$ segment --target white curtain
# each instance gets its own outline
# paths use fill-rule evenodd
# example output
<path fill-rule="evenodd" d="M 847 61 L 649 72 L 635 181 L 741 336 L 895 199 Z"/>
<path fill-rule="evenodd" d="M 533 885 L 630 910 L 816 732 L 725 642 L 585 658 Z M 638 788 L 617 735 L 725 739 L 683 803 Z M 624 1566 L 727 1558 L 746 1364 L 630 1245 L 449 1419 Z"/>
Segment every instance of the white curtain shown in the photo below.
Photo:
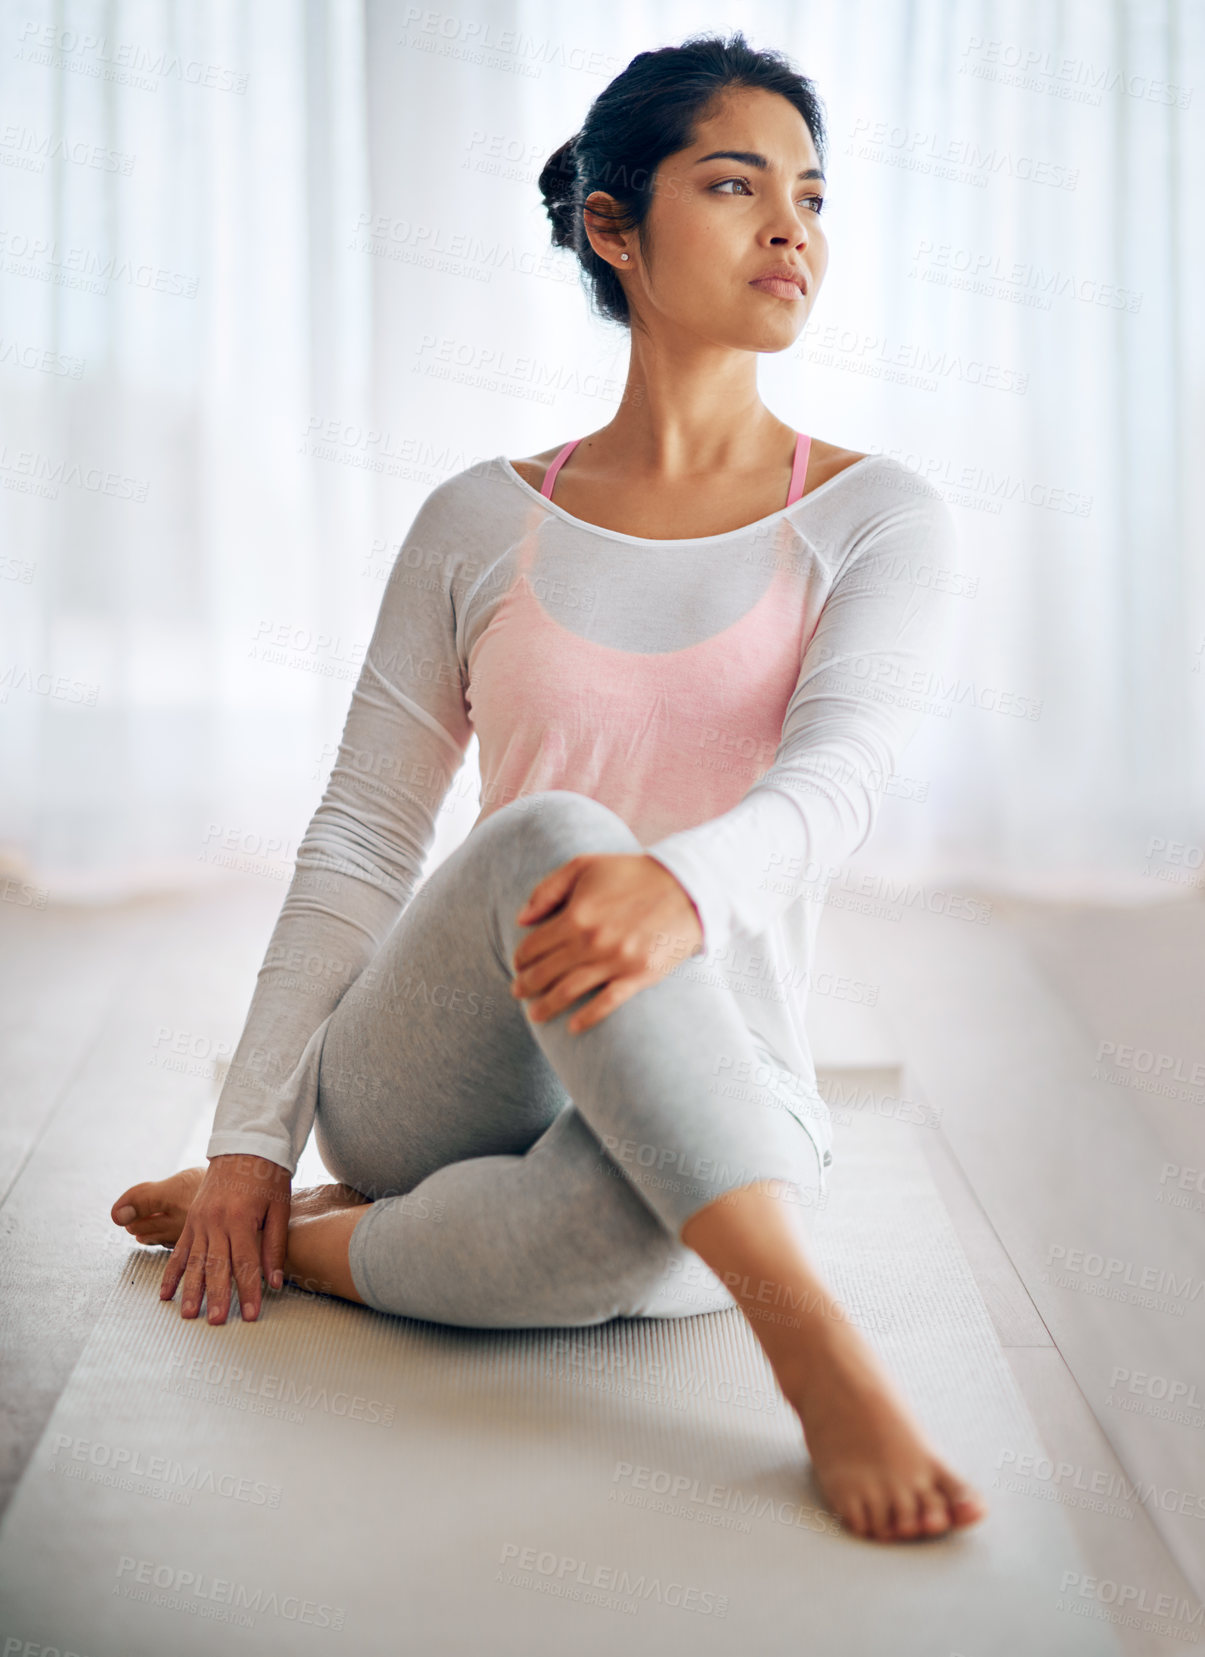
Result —
<path fill-rule="evenodd" d="M 352 224 L 367 202 L 363 15 L 357 4 L 211 3 L 71 4 L 6 7 L 1 65 L 0 364 L 3 389 L 2 747 L 5 872 L 39 895 L 106 893 L 212 877 L 227 865 L 279 879 L 319 794 L 322 741 L 340 725 L 355 668 L 347 659 L 371 609 L 372 482 L 363 474 L 312 459 L 312 421 L 327 410 L 355 421 L 371 406 L 371 281 L 364 260 L 348 250 Z"/>
<path fill-rule="evenodd" d="M 1158 900 L 1205 885 L 1205 601 L 1199 528 L 1204 425 L 1199 158 L 1205 153 L 1205 10 L 1190 0 L 1028 5 L 948 0 L 844 0 L 744 5 L 472 3 L 445 12 L 383 0 L 16 4 L 1 25 L 0 520 L 0 874 L 51 896 L 114 892 L 243 870 L 282 880 L 322 789 L 393 552 L 429 489 L 481 456 L 530 454 L 608 421 L 625 377 L 626 335 L 591 320 L 570 255 L 552 249 L 535 179 L 548 153 L 579 128 L 591 100 L 637 51 L 740 25 L 753 45 L 780 47 L 816 82 L 830 117 L 829 273 L 799 346 L 760 365 L 762 396 L 782 418 L 832 443 L 894 454 L 942 488 L 958 522 L 969 573 L 953 655 L 923 694 L 930 710 L 858 866 L 1017 893 Z M 441 823 L 441 857 L 476 815 L 474 750 Z"/>

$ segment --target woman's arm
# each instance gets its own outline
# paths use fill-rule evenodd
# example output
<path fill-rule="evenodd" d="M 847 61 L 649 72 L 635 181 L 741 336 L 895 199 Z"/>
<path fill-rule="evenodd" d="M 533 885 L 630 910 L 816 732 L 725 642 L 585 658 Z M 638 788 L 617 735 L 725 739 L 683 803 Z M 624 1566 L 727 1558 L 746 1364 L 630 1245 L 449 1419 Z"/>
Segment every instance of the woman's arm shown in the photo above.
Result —
<path fill-rule="evenodd" d="M 876 821 L 882 794 L 935 693 L 931 679 L 952 621 L 948 589 L 958 584 L 936 574 L 958 568 L 959 546 L 952 514 L 938 491 L 901 467 L 883 480 L 881 501 L 863 527 L 833 585 L 802 658 L 800 674 L 785 714 L 780 745 L 768 770 L 734 808 L 714 819 L 665 837 L 644 849 L 676 876 L 697 909 L 703 928 L 702 958 L 712 960 L 725 951 L 734 932 L 757 937 L 802 893 L 818 894 L 830 875 L 866 841 Z"/>
<path fill-rule="evenodd" d="M 248 1152 L 294 1172 L 312 1125 L 320 1048 L 326 1020 L 379 947 L 418 883 L 439 809 L 471 738 L 456 647 L 452 578 L 453 553 L 461 543 L 449 480 L 429 494 L 407 535 L 390 574 L 327 787 L 298 849 L 295 873 L 260 969 L 245 1026 L 218 1101 L 207 1157 Z"/>

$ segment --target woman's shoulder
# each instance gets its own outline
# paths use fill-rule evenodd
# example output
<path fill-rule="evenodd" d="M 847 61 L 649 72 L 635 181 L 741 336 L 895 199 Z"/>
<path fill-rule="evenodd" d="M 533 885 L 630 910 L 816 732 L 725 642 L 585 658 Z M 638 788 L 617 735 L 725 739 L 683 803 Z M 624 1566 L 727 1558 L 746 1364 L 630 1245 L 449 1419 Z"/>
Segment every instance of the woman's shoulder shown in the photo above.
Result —
<path fill-rule="evenodd" d="M 563 445 L 557 445 L 533 456 L 509 460 L 509 463 L 524 481 L 537 490 L 541 487 L 546 470 L 555 458 Z"/>
<path fill-rule="evenodd" d="M 854 480 L 856 496 L 894 500 L 907 499 L 926 502 L 941 515 L 948 515 L 949 509 L 942 491 L 929 479 L 889 451 L 860 452 L 813 439 L 807 477 L 808 493 L 863 462 L 873 463 L 862 469 Z"/>
<path fill-rule="evenodd" d="M 824 440 L 813 437 L 810 442 L 807 476 L 808 491 L 817 488 L 861 460 L 869 458 L 867 453 L 828 443 Z"/>

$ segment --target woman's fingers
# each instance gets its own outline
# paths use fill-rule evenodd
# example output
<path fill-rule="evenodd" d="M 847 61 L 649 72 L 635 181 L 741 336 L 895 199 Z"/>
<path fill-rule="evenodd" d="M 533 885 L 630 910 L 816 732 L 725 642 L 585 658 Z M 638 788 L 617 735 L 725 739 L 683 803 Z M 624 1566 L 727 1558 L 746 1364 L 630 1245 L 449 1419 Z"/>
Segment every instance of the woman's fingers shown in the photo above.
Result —
<path fill-rule="evenodd" d="M 512 984 L 512 994 L 529 1002 L 528 1011 L 534 1022 L 543 1022 L 555 1017 L 593 990 L 601 989 L 586 1011 L 576 1014 L 569 1027 L 574 1034 L 599 1022 L 624 1001 L 657 981 L 662 974 L 650 969 L 650 957 L 631 936 L 603 957 L 571 966 L 567 947 L 527 968 Z"/>
<path fill-rule="evenodd" d="M 161 1298 L 170 1300 L 181 1287 L 181 1316 L 195 1317 L 206 1299 L 210 1323 L 224 1323 L 229 1316 L 232 1294 L 237 1287 L 242 1316 L 250 1321 L 260 1315 L 263 1287 L 260 1269 L 273 1287 L 282 1288 L 290 1207 L 291 1176 L 286 1168 L 262 1158 L 226 1156 L 213 1158 L 186 1215 L 182 1229 L 167 1262 L 160 1287 Z"/>
<path fill-rule="evenodd" d="M 613 975 L 614 968 L 601 963 L 589 963 L 563 974 L 544 994 L 539 994 L 529 1003 L 528 1012 L 534 1022 L 543 1022 L 554 1017 L 592 990 L 607 983 Z"/>
<path fill-rule="evenodd" d="M 574 1013 L 567 1027 L 571 1033 L 577 1034 L 602 1022 L 611 1012 L 644 989 L 659 981 L 659 973 L 599 966 L 581 968 L 565 976 L 545 995 L 532 1002 L 528 1010 L 533 1022 L 545 1022 L 597 989 L 586 1005 Z"/>
<path fill-rule="evenodd" d="M 545 877 L 534 887 L 526 902 L 516 915 L 516 924 L 531 925 L 563 901 L 573 887 L 585 862 L 585 857 L 580 855 L 565 863 Z"/>
<path fill-rule="evenodd" d="M 171 1299 L 182 1281 L 181 1316 L 197 1317 L 203 1300 L 208 1304 L 208 1322 L 223 1325 L 229 1317 L 233 1284 L 237 1286 L 241 1316 L 249 1322 L 258 1318 L 262 1301 L 262 1282 L 258 1227 L 244 1228 L 236 1239 L 224 1232 L 202 1238 L 194 1232 L 188 1237 L 182 1236 L 168 1260 L 160 1288 L 161 1299 Z M 276 1258 L 283 1283 L 284 1237 L 287 1233 L 287 1213 L 285 1209 L 283 1233 L 274 1244 L 275 1254 L 269 1254 L 269 1243 L 265 1240 L 266 1273 L 271 1281 L 272 1259 Z M 283 1205 L 272 1204 L 269 1225 Z"/>
<path fill-rule="evenodd" d="M 587 1008 L 575 1013 L 568 1029 L 575 1034 L 599 1023 L 621 1004 L 675 969 L 701 937 L 701 925 L 685 889 L 660 863 L 644 854 L 594 854 L 577 857 L 541 881 L 519 919 L 543 910 L 548 897 L 563 900 L 558 913 L 538 922 L 514 952 L 511 995 L 529 1003 L 529 1015 L 538 1024 L 553 1018 L 593 991 L 598 991 Z"/>
<path fill-rule="evenodd" d="M 167 1261 L 161 1282 L 160 1295 L 162 1299 L 172 1299 L 181 1278 L 185 1271 L 192 1248 L 193 1226 L 187 1220 L 185 1226 Z"/>
<path fill-rule="evenodd" d="M 599 1024 L 617 1008 L 643 989 L 658 981 L 655 976 L 646 975 L 642 977 L 628 977 L 621 980 L 614 980 L 584 1008 L 574 1014 L 568 1025 L 570 1032 L 576 1034 Z"/>
<path fill-rule="evenodd" d="M 234 1240 L 233 1245 L 234 1276 L 237 1284 L 241 1314 L 244 1321 L 254 1321 L 258 1318 L 262 1303 L 262 1286 L 259 1235 L 253 1233 Z"/>
<path fill-rule="evenodd" d="M 286 1189 L 282 1199 L 271 1201 L 261 1236 L 260 1257 L 263 1276 L 271 1289 L 278 1290 L 283 1287 L 288 1227 L 291 1208 L 291 1193 Z"/>
<path fill-rule="evenodd" d="M 525 1000 L 548 991 L 575 965 L 582 965 L 582 943 L 575 935 L 569 934 L 561 938 L 550 936 L 543 941 L 543 953 L 524 965 L 514 965 L 515 976 L 510 985 L 512 995 Z"/>
<path fill-rule="evenodd" d="M 213 1324 L 225 1324 L 229 1313 L 231 1293 L 231 1280 L 228 1237 L 220 1235 L 215 1238 L 210 1238 L 204 1258 L 204 1277 L 202 1287 L 208 1303 L 208 1323 Z"/>
<path fill-rule="evenodd" d="M 196 1318 L 205 1292 L 206 1240 L 195 1234 L 181 1283 L 181 1315 L 186 1318 Z"/>

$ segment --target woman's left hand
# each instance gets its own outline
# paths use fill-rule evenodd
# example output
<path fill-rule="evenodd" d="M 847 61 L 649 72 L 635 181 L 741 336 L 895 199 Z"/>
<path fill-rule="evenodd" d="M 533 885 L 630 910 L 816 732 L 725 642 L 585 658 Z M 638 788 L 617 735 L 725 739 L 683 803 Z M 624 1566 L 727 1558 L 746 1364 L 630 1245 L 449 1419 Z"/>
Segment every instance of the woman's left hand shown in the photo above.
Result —
<path fill-rule="evenodd" d="M 512 994 L 530 1002 L 529 1014 L 536 1023 L 550 1019 L 599 985 L 599 993 L 569 1021 L 568 1028 L 574 1034 L 594 1026 L 638 992 L 665 977 L 703 942 L 703 928 L 693 904 L 678 879 L 652 856 L 641 854 L 581 854 L 539 881 L 515 919 L 532 929 L 515 950 Z"/>

